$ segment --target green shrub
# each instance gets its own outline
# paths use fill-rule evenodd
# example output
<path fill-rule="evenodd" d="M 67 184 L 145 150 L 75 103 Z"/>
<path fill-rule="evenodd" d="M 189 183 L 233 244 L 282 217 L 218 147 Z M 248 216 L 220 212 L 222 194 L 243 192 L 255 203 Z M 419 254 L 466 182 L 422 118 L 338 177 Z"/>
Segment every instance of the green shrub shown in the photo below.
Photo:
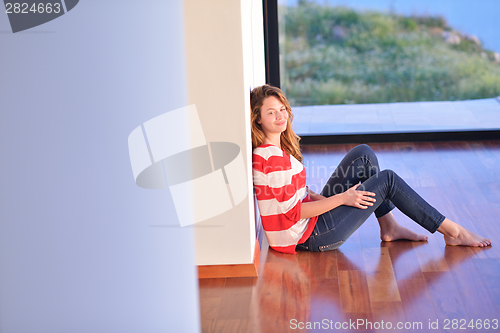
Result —
<path fill-rule="evenodd" d="M 475 42 L 462 38 L 460 44 L 452 45 L 445 42 L 442 36 L 443 31 L 452 31 L 443 17 L 408 17 L 371 11 L 357 12 L 349 8 L 324 6 L 302 1 L 297 7 L 287 7 L 281 20 L 285 21 L 285 39 L 281 41 L 282 87 L 295 105 L 399 102 L 453 100 L 487 98 L 500 95 L 500 66 L 492 61 L 494 53 L 483 49 Z"/>

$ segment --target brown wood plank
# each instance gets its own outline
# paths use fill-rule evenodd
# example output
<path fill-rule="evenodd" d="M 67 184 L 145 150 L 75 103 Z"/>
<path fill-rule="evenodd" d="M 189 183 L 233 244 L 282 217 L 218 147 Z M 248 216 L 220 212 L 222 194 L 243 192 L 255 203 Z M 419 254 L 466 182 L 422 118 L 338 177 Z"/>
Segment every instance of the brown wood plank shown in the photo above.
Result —
<path fill-rule="evenodd" d="M 364 264 L 359 236 L 359 232 L 357 230 L 341 247 L 337 249 L 338 253 L 337 256 L 338 270 L 364 270 Z"/>
<path fill-rule="evenodd" d="M 370 216 L 362 225 L 358 230 L 359 237 L 362 250 L 370 248 L 385 246 L 384 245 L 380 238 L 380 229 L 379 224 L 375 216 L 375 214 L 371 214 Z"/>
<path fill-rule="evenodd" d="M 206 298 L 221 297 L 222 292 L 223 293 L 226 280 L 225 278 L 219 279 L 214 279 L 199 279 L 199 287 L 200 291 L 199 294 L 200 298 Z"/>
<path fill-rule="evenodd" d="M 320 252 L 312 253 L 308 253 L 307 260 L 301 259 L 301 262 L 310 264 L 307 273 L 310 279 L 310 322 L 321 322 L 325 319 L 334 322 L 341 321 L 341 309 L 339 285 L 338 275 L 337 258 L 338 251 L 330 251 L 322 253 Z"/>
<path fill-rule="evenodd" d="M 215 325 L 214 327 L 214 331 L 213 332 L 221 333 L 248 332 L 248 328 L 249 324 L 247 319 L 226 319 L 224 320 L 218 320 Z"/>
<path fill-rule="evenodd" d="M 434 179 L 428 171 L 423 162 L 415 147 L 414 143 L 408 142 L 403 143 L 397 143 L 396 146 L 403 161 L 407 167 L 410 174 L 404 178 L 407 183 L 414 187 L 427 187 L 436 185 Z"/>
<path fill-rule="evenodd" d="M 397 329 L 397 322 L 406 323 L 406 318 L 404 312 L 403 306 L 401 301 L 381 301 L 375 302 L 371 302 L 373 317 L 373 321 L 379 323 L 380 328 L 380 324 L 385 323 L 384 328 L 386 329 L 379 329 L 375 331 L 380 332 L 384 332 L 396 330 L 399 332 L 410 332 L 406 329 Z"/>
<path fill-rule="evenodd" d="M 500 166 L 500 150 L 499 145 L 495 145 L 492 141 L 483 141 L 481 142 L 469 142 L 469 144 L 472 148 L 476 156 L 483 164 L 485 168 L 489 170 L 490 181 L 494 181 L 497 184 L 500 180 L 500 175 L 497 171 Z"/>
<path fill-rule="evenodd" d="M 398 301 L 401 301 L 391 260 L 388 249 L 389 248 L 383 247 L 378 248 L 364 249 L 363 253 L 365 264 L 365 268 L 370 298 L 371 302 Z"/>
<path fill-rule="evenodd" d="M 329 251 L 325 252 L 317 252 L 307 253 L 310 255 L 310 259 L 309 263 L 311 280 L 320 279 L 338 279 L 338 270 L 337 259 L 338 251 Z"/>
<path fill-rule="evenodd" d="M 334 323 L 343 321 L 342 320 L 341 301 L 338 275 L 332 278 L 314 279 L 311 282 L 310 309 L 311 312 L 310 317 L 310 321 L 320 321 L 326 319 Z"/>
<path fill-rule="evenodd" d="M 450 272 L 423 272 L 426 282 L 428 291 L 440 323 L 445 324 L 445 319 L 451 320 L 456 319 L 460 320 L 464 319 L 468 321 L 470 319 L 464 305 L 459 292 L 457 288 Z M 467 329 L 463 332 L 473 332 L 473 330 Z"/>
<path fill-rule="evenodd" d="M 450 143 L 446 142 L 437 142 L 432 144 L 439 151 L 439 155 L 445 169 L 452 179 L 457 180 L 473 180 L 473 178 L 470 174 L 467 167 L 466 162 L 456 156 L 456 153 Z"/>
<path fill-rule="evenodd" d="M 222 299 L 219 297 L 215 298 L 200 298 L 200 308 L 201 324 L 202 332 L 216 332 L 215 328 L 217 323 L 218 309 Z"/>
<path fill-rule="evenodd" d="M 283 272 L 283 263 L 277 262 L 268 263 L 266 262 L 261 265 L 261 273 L 253 290 L 250 303 L 249 313 L 251 332 L 279 332 L 286 324 L 281 320 L 282 316 L 281 311 L 282 280 Z"/>
<path fill-rule="evenodd" d="M 472 259 L 478 271 L 490 294 L 492 299 L 496 303 L 498 311 L 497 313 L 500 315 L 500 258 L 495 258 L 493 259 L 489 258 L 484 259 Z"/>
<path fill-rule="evenodd" d="M 422 332 L 422 329 L 417 329 L 420 322 L 423 328 L 428 328 L 429 321 L 433 322 L 438 319 L 433 307 L 431 299 L 426 284 L 425 279 L 407 279 L 397 281 L 403 307 L 407 323 L 408 322 L 417 323 L 415 327 L 412 323 L 412 329 L 409 329 L 410 332 Z"/>
<path fill-rule="evenodd" d="M 475 180 L 466 180 L 456 181 L 456 187 L 463 197 L 465 202 L 468 204 L 485 204 L 488 202 L 478 185 L 477 181 Z"/>
<path fill-rule="evenodd" d="M 426 243 L 418 243 L 414 245 L 413 242 L 401 241 L 396 242 L 388 242 L 385 246 L 388 250 L 391 257 L 391 261 L 393 266 L 394 273 L 397 280 L 416 279 L 423 278 L 423 277 L 418 260 L 416 254 L 414 250 L 414 246 L 424 246 Z"/>
<path fill-rule="evenodd" d="M 344 332 L 367 332 L 374 333 L 377 331 L 373 327 L 373 315 L 371 311 L 369 312 L 353 312 L 345 313 L 347 312 L 342 313 L 342 323 L 346 329 L 343 329 Z M 371 327 L 369 323 L 372 323 Z"/>
<path fill-rule="evenodd" d="M 218 310 L 218 320 L 223 319 L 247 319 L 249 316 L 249 310 L 253 287 L 256 281 L 256 278 L 232 278 L 226 280 L 224 291 L 222 295 L 222 300 Z"/>
<path fill-rule="evenodd" d="M 381 170 L 388 169 L 395 171 L 398 175 L 404 179 L 409 179 L 412 174 L 407 167 L 399 152 L 398 148 L 391 143 L 382 143 L 378 145 L 380 150 L 376 150 L 377 157 L 379 161 L 379 165 Z"/>
<path fill-rule="evenodd" d="M 490 292 L 484 283 L 481 275 L 473 261 L 474 254 L 468 247 L 447 247 L 445 251 L 445 256 L 454 280 L 468 313 L 471 319 L 490 318 L 498 317 L 499 314 L 496 307 L 496 304 L 491 297 Z"/>
<path fill-rule="evenodd" d="M 343 313 L 371 313 L 371 308 L 369 296 L 369 291 L 365 273 L 362 271 L 357 271 L 351 270 L 349 271 L 339 271 L 339 281 L 341 301 L 341 308 Z"/>
<path fill-rule="evenodd" d="M 282 322 L 288 322 L 292 319 L 302 322 L 306 322 L 310 320 L 310 305 L 311 301 L 310 299 L 311 287 L 309 281 L 309 277 L 302 271 L 300 267 L 297 267 L 297 270 L 287 270 L 283 272 L 282 289 L 280 311 Z"/>
<path fill-rule="evenodd" d="M 250 278 L 212 278 L 199 280 L 201 325 L 203 332 L 324 332 L 317 327 L 324 318 L 334 323 L 360 320 L 372 322 L 404 322 L 411 326 L 422 322 L 422 328 L 384 330 L 363 326 L 358 331 L 349 326 L 336 332 L 441 332 L 444 319 L 460 318 L 483 319 L 500 317 L 500 256 L 496 244 L 500 242 L 500 171 L 500 140 L 477 142 L 431 142 L 381 143 L 371 145 L 378 157 L 382 169 L 392 169 L 411 184 L 420 195 L 443 214 L 473 231 L 493 239 L 494 246 L 483 249 L 445 246 L 441 233 L 430 234 L 396 209 L 392 212 L 401 225 L 429 236 L 429 242 L 412 242 L 406 241 L 380 242 L 378 224 L 373 214 L 339 250 L 322 253 L 301 252 L 296 255 L 283 254 L 270 249 L 264 235 L 260 256 L 259 276 Z M 308 173 L 308 186 L 311 182 L 320 190 L 346 152 L 356 145 L 337 145 L 309 146 L 303 150 L 307 170 L 313 168 L 315 173 Z M 292 330 L 290 322 L 293 317 L 304 322 L 316 323 L 316 329 Z M 429 331 L 428 324 L 439 320 L 441 329 Z"/>
<path fill-rule="evenodd" d="M 461 159 L 463 164 L 466 166 L 468 172 L 472 177 L 474 181 L 481 182 L 486 182 L 491 180 L 490 172 L 485 166 L 478 158 L 471 146 L 467 142 L 461 141 L 453 141 L 449 143 L 453 151 L 454 157 Z"/>
<path fill-rule="evenodd" d="M 500 184 L 497 182 L 490 181 L 488 182 L 478 182 L 477 185 L 487 202 L 491 203 L 489 204 L 500 206 Z"/>
<path fill-rule="evenodd" d="M 430 174 L 431 174 L 435 184 L 435 188 L 440 188 L 445 187 L 452 185 L 456 185 L 453 179 L 446 170 L 445 165 L 441 160 L 439 152 L 434 147 L 433 143 L 427 142 L 415 142 L 414 144 L 417 152 L 421 157 L 422 162 Z"/>
<path fill-rule="evenodd" d="M 443 254 L 443 250 L 439 247 L 435 241 L 430 241 L 424 246 L 418 242 L 413 242 L 414 249 L 422 272 L 431 272 L 450 271 L 446 260 Z"/>
<path fill-rule="evenodd" d="M 490 203 L 478 205 L 473 204 L 467 205 L 467 207 L 474 219 L 474 227 L 477 231 L 478 234 L 492 239 L 493 244 L 500 244 L 500 223 L 497 222 L 500 221 L 500 211 L 497 212 L 491 204 Z M 499 248 L 493 245 L 493 246 L 483 249 L 473 249 L 477 255 L 478 258 L 499 258 Z"/>

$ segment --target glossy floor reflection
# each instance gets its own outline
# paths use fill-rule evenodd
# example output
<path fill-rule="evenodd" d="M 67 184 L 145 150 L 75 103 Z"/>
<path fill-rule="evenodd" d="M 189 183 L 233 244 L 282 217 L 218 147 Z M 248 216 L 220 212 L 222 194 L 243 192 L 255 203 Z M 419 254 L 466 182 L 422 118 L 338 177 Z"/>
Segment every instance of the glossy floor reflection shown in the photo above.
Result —
<path fill-rule="evenodd" d="M 441 235 L 428 233 L 397 210 L 393 211 L 399 222 L 409 228 L 429 236 L 428 242 L 399 241 L 388 243 L 380 241 L 377 221 L 373 215 L 338 250 L 322 253 L 299 252 L 296 256 L 279 253 L 269 248 L 264 238 L 258 278 L 200 279 L 200 301 L 203 332 L 323 332 L 330 328 L 335 332 L 500 332 L 500 322 L 495 326 L 495 319 L 500 321 L 500 257 L 497 248 L 500 243 L 500 173 L 497 169 L 500 165 L 500 141 L 477 142 L 403 143 L 369 144 L 378 155 L 381 167 L 392 169 L 402 176 L 414 189 L 446 216 L 474 231 L 492 238 L 494 246 L 484 249 L 446 246 Z M 347 151 L 355 145 L 306 146 L 304 154 L 309 186 L 321 186 Z M 309 322 L 312 329 L 298 329 Z M 429 326 L 438 323 L 440 328 L 430 330 Z M 361 326 L 346 325 L 350 322 Z"/>

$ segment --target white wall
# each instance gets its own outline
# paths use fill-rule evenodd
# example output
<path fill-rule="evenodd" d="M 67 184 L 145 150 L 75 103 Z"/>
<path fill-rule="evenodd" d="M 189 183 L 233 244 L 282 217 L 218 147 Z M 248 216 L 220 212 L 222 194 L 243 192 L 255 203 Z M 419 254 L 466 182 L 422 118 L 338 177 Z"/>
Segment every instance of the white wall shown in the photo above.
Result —
<path fill-rule="evenodd" d="M 241 0 L 243 43 L 244 77 L 245 94 L 244 95 L 246 108 L 245 109 L 245 121 L 247 161 L 250 161 L 247 165 L 248 170 L 252 170 L 252 154 L 251 131 L 250 120 L 251 116 L 250 103 L 250 92 L 254 87 L 266 84 L 265 71 L 264 27 L 263 18 L 263 5 L 261 0 Z M 250 196 L 251 214 L 251 218 L 255 223 L 254 199 Z M 253 196 L 253 180 L 250 176 L 248 180 L 249 195 Z M 255 232 L 250 236 L 255 238 Z"/>
<path fill-rule="evenodd" d="M 249 117 L 249 95 L 251 87 L 265 83 L 264 48 L 262 14 L 262 1 L 252 0 L 219 0 L 209 1 L 185 0 L 186 41 L 186 55 L 188 79 L 188 102 L 196 105 L 207 141 L 226 141 L 238 144 L 242 150 L 246 165 L 248 190 L 249 194 L 245 200 L 230 211 L 196 225 L 197 264 L 202 265 L 251 263 L 253 259 L 255 240 L 255 223 L 253 201 L 253 185 L 251 175 L 251 147 Z"/>
<path fill-rule="evenodd" d="M 0 332 L 49 332 L 53 333 L 102 332 L 195 332 L 200 330 L 193 229 L 178 227 L 177 216 L 168 190 L 145 190 L 134 184 L 126 140 L 133 129 L 153 117 L 188 104 L 185 67 L 183 7 L 181 0 L 132 2 L 113 0 L 85 0 L 62 17 L 24 32 L 11 34 L 6 13 L 0 13 L 0 164 Z M 167 224 L 171 227 L 150 227 Z"/>

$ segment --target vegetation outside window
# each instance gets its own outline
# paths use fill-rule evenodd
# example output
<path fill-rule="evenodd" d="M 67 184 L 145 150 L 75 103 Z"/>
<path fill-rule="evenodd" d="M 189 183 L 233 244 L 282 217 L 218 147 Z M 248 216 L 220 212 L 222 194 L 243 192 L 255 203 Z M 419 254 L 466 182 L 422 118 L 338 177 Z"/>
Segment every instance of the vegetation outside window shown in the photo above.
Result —
<path fill-rule="evenodd" d="M 407 16 L 390 12 L 359 10 L 341 6 L 335 6 L 307 1 L 300 1 L 292 5 L 283 2 L 279 4 L 280 59 L 281 87 L 294 106 L 307 105 L 380 103 L 429 101 L 450 101 L 489 98 L 500 96 L 500 53 L 484 48 L 478 37 L 460 32 L 449 26 L 445 18 L 425 15 L 415 15 Z"/>

